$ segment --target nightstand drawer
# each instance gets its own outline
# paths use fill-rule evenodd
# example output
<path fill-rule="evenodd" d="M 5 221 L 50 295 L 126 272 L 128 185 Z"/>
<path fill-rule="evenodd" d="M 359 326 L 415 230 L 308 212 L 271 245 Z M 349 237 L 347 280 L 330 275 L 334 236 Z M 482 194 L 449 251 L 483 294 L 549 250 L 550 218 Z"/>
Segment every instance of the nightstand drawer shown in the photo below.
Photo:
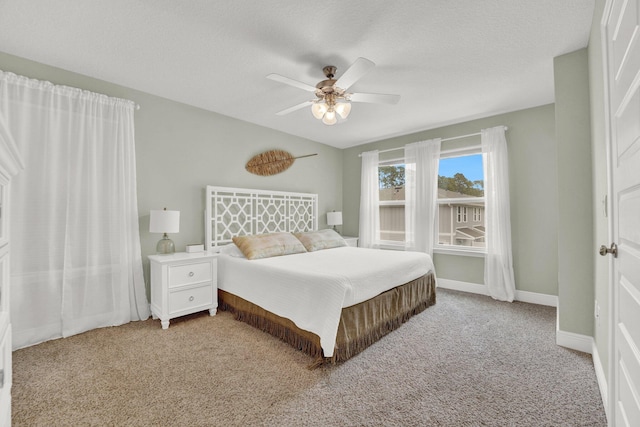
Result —
<path fill-rule="evenodd" d="M 190 253 L 181 252 L 168 255 L 150 255 L 150 280 L 151 302 L 150 306 L 154 319 L 159 318 L 163 329 L 167 329 L 170 323 L 170 319 L 200 311 L 209 310 L 209 315 L 214 316 L 217 310 L 217 254 L 205 252 L 199 253 Z"/>
<path fill-rule="evenodd" d="M 204 285 L 195 287 L 191 287 L 187 289 L 176 290 L 169 292 L 169 299 L 168 303 L 169 315 L 201 306 L 210 306 L 213 302 L 213 292 L 211 282 Z"/>
<path fill-rule="evenodd" d="M 169 287 L 181 286 L 182 285 L 207 281 L 212 280 L 211 266 L 211 262 L 204 262 L 200 263 L 195 263 L 186 265 L 174 266 L 169 266 Z"/>

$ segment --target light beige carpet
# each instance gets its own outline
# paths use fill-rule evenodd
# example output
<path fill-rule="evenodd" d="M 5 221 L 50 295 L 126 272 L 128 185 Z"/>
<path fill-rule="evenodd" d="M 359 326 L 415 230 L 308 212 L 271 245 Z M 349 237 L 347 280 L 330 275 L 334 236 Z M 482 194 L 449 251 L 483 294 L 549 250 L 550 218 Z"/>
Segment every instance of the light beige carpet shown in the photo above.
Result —
<path fill-rule="evenodd" d="M 590 355 L 555 346 L 555 308 L 519 303 L 499 303 L 487 297 L 438 289 L 437 303 L 356 357 L 340 365 L 308 370 L 311 359 L 276 339 L 242 323 L 223 312 L 212 318 L 206 312 L 172 321 L 169 330 L 161 330 L 159 321 L 134 322 L 123 326 L 96 330 L 69 338 L 52 341 L 14 352 L 13 426 L 101 425 L 108 426 L 451 426 L 605 426 L 606 421 Z"/>

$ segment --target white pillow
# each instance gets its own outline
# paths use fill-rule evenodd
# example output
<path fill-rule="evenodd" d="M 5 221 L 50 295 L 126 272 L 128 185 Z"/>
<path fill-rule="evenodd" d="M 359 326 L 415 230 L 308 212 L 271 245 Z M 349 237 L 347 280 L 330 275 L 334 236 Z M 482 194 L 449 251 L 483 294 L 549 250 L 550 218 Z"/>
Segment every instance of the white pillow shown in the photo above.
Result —
<path fill-rule="evenodd" d="M 228 255 L 234 257 L 242 258 L 246 258 L 244 254 L 242 252 L 234 243 L 231 243 L 220 247 L 220 253 Z"/>
<path fill-rule="evenodd" d="M 324 230 L 297 233 L 293 233 L 296 238 L 298 238 L 308 252 L 311 252 L 319 250 L 347 246 L 344 238 L 332 229 L 322 229 Z"/>

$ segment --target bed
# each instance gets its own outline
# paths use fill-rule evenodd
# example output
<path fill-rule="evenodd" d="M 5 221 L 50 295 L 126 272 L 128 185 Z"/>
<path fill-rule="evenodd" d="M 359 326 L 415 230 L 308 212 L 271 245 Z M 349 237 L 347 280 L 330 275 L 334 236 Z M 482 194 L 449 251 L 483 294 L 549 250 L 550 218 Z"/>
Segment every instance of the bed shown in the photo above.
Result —
<path fill-rule="evenodd" d="M 317 195 L 208 186 L 206 190 L 207 195 L 205 229 L 208 250 L 218 252 L 218 286 L 219 308 L 234 314 L 235 318 L 250 324 L 285 341 L 313 358 L 313 366 L 344 361 L 356 355 L 412 317 L 435 303 L 435 273 L 431 258 L 424 253 L 367 249 L 350 247 L 332 230 L 317 230 Z M 265 242 L 256 251 L 256 241 Z M 270 239 L 281 239 L 271 247 Z"/>

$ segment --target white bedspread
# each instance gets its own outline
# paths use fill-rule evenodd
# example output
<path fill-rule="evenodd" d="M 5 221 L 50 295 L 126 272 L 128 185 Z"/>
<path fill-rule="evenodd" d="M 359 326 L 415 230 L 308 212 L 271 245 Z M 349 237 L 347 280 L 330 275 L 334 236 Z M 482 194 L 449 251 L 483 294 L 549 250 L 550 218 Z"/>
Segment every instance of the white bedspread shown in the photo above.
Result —
<path fill-rule="evenodd" d="M 301 329 L 312 332 L 319 336 L 325 357 L 332 357 L 342 308 L 365 301 L 389 289 L 406 283 L 434 270 L 432 260 L 427 254 L 416 252 L 390 251 L 348 247 L 339 247 L 320 251 L 255 260 L 249 260 L 228 255 L 219 255 L 218 288 L 238 296 L 282 317 L 290 319 Z"/>

